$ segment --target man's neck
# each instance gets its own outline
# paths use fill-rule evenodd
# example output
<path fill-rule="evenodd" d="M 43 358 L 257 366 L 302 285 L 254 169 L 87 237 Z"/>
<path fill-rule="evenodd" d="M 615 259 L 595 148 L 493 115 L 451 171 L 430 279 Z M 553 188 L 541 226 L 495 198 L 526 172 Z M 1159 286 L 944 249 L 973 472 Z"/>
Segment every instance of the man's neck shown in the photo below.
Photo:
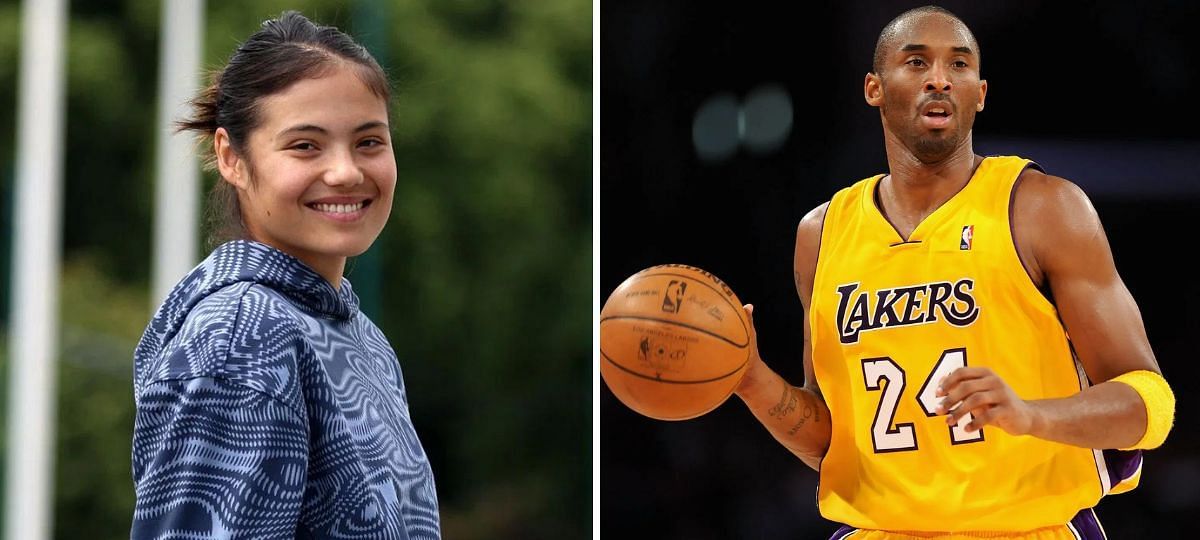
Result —
<path fill-rule="evenodd" d="M 880 185 L 880 197 L 887 210 L 914 216 L 927 216 L 961 190 L 970 179 L 982 157 L 975 155 L 969 137 L 946 159 L 933 163 L 923 163 L 901 144 L 887 144 L 889 174 Z"/>

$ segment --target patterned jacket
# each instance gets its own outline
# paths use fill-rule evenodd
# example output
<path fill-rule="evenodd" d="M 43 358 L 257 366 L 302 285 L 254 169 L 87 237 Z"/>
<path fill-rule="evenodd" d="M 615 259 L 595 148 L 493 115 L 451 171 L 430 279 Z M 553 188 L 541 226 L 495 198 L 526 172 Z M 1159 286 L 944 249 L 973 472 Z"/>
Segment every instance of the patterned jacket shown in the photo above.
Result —
<path fill-rule="evenodd" d="M 395 353 L 379 329 L 358 310 L 358 299 L 347 280 L 338 291 L 302 262 L 267 245 L 239 240 L 220 246 L 174 288 L 147 328 L 134 354 L 136 416 L 133 443 L 133 476 L 137 495 L 132 538 L 340 538 L 425 540 L 440 538 L 439 514 L 432 470 L 410 419 L 404 383 Z"/>

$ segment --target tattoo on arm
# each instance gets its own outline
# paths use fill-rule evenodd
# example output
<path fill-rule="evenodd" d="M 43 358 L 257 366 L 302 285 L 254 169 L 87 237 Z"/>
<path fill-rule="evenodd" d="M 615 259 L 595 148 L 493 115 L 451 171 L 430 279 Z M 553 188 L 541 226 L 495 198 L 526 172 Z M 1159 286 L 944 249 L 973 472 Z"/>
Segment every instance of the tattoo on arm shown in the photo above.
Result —
<path fill-rule="evenodd" d="M 798 271 L 794 271 L 794 283 L 798 294 L 801 294 L 802 289 L 801 284 L 801 276 Z"/>
<path fill-rule="evenodd" d="M 768 410 L 769 416 L 779 418 L 781 420 L 797 410 L 802 400 L 803 407 L 799 417 L 787 432 L 789 436 L 795 435 L 810 421 L 819 423 L 819 398 L 804 395 L 802 389 L 790 385 L 785 382 L 783 386 L 783 391 L 778 402 Z"/>
<path fill-rule="evenodd" d="M 789 385 L 785 383 L 782 395 L 779 402 L 768 411 L 769 415 L 773 417 L 777 416 L 781 418 L 789 414 L 797 408 L 798 397 L 795 393 L 795 389 Z"/>
<path fill-rule="evenodd" d="M 788 432 L 789 435 L 794 435 L 811 419 L 814 423 L 819 421 L 819 411 L 817 406 L 813 403 L 811 399 L 806 399 L 802 415 Z"/>

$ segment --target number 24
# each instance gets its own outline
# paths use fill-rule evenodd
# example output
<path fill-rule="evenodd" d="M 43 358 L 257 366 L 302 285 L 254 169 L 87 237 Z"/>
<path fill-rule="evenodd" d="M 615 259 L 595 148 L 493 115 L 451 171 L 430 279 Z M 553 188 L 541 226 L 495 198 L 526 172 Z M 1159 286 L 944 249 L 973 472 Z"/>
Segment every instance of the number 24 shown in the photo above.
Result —
<path fill-rule="evenodd" d="M 917 450 L 914 423 L 895 424 L 895 412 L 906 385 L 906 375 L 903 369 L 889 357 L 862 359 L 862 367 L 867 391 L 883 391 L 871 429 L 872 440 L 875 452 L 880 453 Z M 941 399 L 936 396 L 937 385 L 943 378 L 956 369 L 966 365 L 966 350 L 962 348 L 945 350 L 916 395 L 916 399 L 927 417 L 937 416 L 936 411 Z M 973 418 L 969 413 L 960 418 L 957 424 L 948 427 L 952 445 L 983 441 L 984 437 L 982 428 L 973 432 L 966 432 L 965 427 Z M 880 381 L 886 381 L 886 385 L 881 385 Z"/>

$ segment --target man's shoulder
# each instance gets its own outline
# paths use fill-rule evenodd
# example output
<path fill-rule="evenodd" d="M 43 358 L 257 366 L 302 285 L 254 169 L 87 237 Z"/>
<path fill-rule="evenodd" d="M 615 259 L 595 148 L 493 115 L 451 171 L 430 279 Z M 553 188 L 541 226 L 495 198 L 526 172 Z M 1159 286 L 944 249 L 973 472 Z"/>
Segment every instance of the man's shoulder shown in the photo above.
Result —
<path fill-rule="evenodd" d="M 1032 221 L 1054 226 L 1058 220 L 1094 214 L 1095 210 L 1083 189 L 1070 180 L 1029 167 L 1022 172 L 1014 189 L 1013 206 L 1014 219 L 1022 221 Z"/>
<path fill-rule="evenodd" d="M 1020 174 L 1017 187 L 1018 193 L 1025 192 L 1038 197 L 1071 197 L 1083 195 L 1082 189 L 1075 183 L 1065 178 L 1049 174 L 1034 167 L 1027 167 Z"/>
<path fill-rule="evenodd" d="M 1094 244 L 1097 238 L 1104 239 L 1103 228 L 1096 210 L 1083 189 L 1070 180 L 1030 168 L 1023 172 L 1015 189 L 1011 209 L 1014 239 L 1023 252 L 1022 259 L 1033 265 L 1032 273 L 1038 274 L 1059 268 L 1065 257 L 1074 257 L 1073 250 Z"/>
<path fill-rule="evenodd" d="M 797 226 L 796 239 L 797 250 L 810 250 L 815 251 L 818 247 L 824 226 L 824 222 L 830 205 L 830 201 L 826 201 L 811 210 L 802 217 Z"/>
<path fill-rule="evenodd" d="M 819 235 L 821 227 L 829 208 L 830 201 L 825 201 L 809 211 L 802 217 L 798 225 L 799 232 L 803 232 L 812 233 L 814 230 Z"/>

